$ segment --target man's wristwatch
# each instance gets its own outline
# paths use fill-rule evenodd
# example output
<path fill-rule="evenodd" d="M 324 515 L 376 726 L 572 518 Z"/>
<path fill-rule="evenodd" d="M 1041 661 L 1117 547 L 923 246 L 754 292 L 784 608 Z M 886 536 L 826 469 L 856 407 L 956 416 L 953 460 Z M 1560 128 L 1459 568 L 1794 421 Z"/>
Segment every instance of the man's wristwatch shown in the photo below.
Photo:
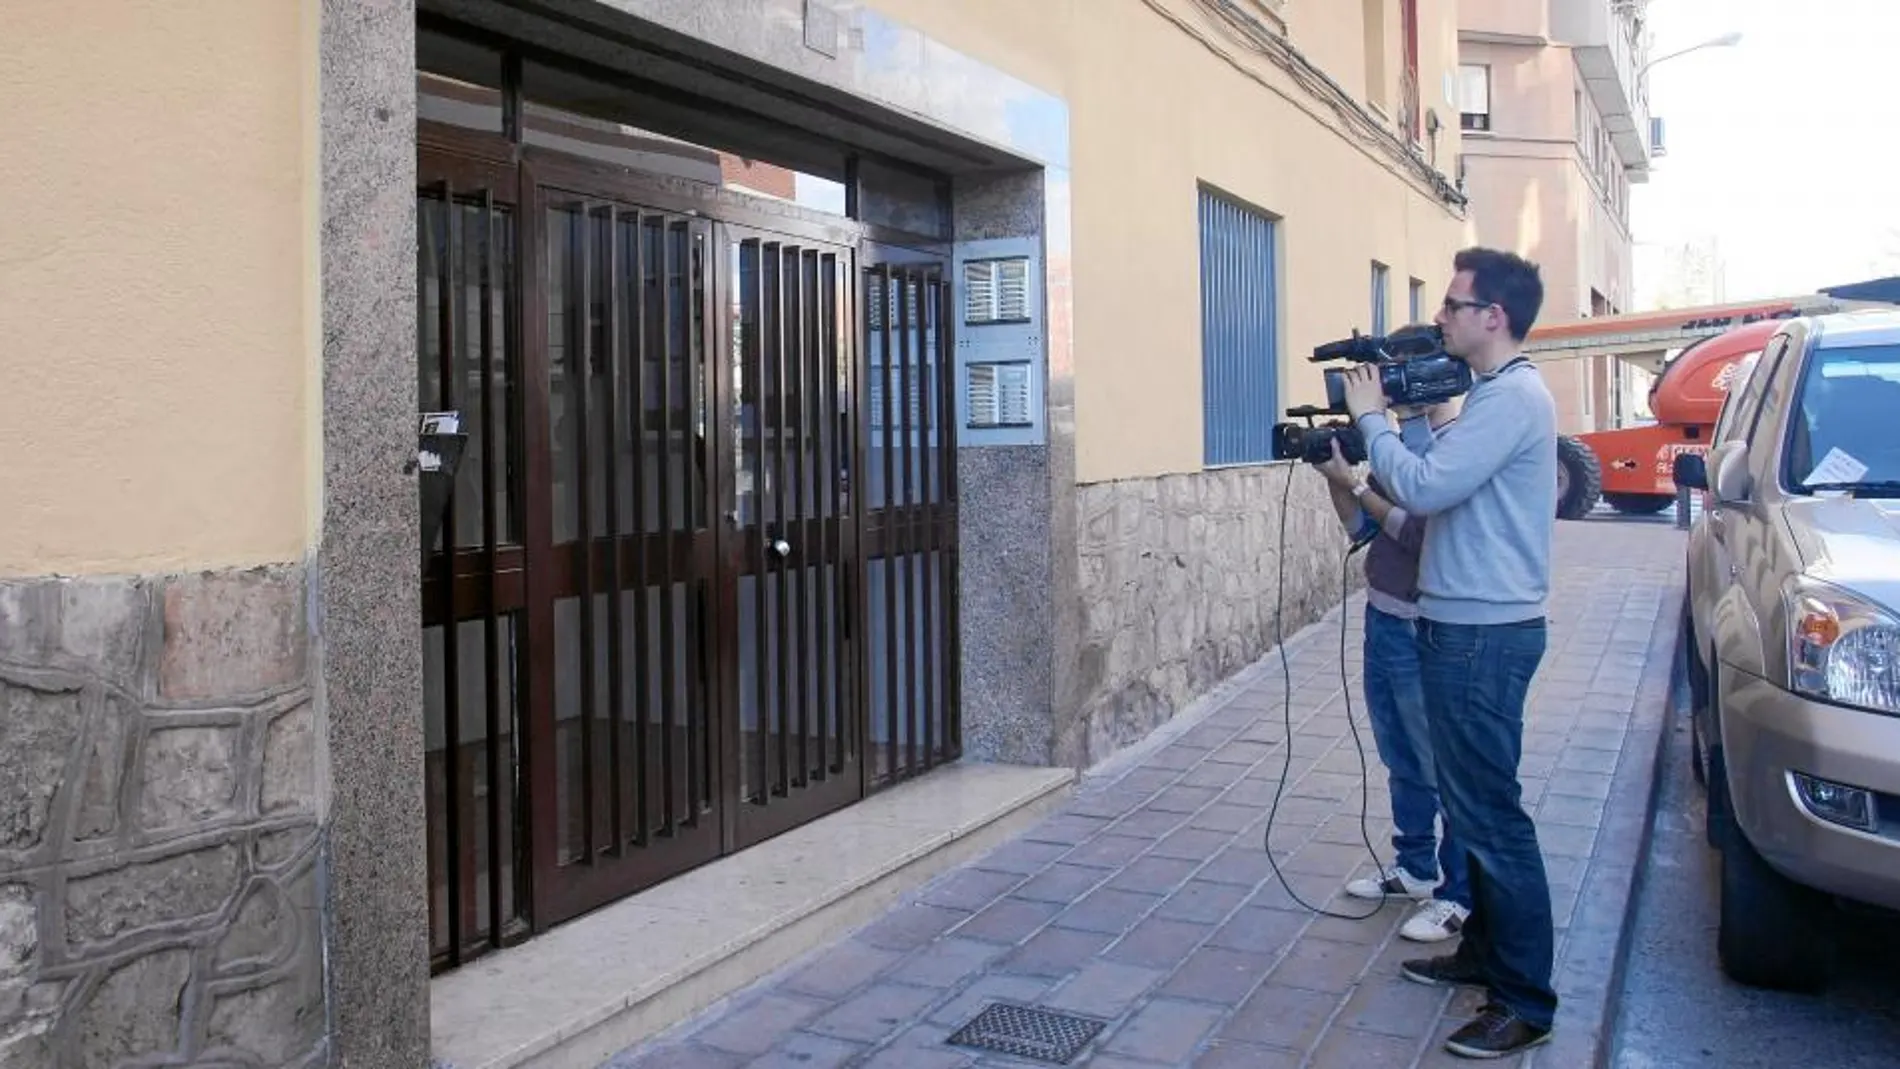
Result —
<path fill-rule="evenodd" d="M 1355 499 L 1362 499 L 1365 494 L 1369 492 L 1369 485 L 1364 481 L 1359 481 L 1354 483 L 1350 490 Z"/>

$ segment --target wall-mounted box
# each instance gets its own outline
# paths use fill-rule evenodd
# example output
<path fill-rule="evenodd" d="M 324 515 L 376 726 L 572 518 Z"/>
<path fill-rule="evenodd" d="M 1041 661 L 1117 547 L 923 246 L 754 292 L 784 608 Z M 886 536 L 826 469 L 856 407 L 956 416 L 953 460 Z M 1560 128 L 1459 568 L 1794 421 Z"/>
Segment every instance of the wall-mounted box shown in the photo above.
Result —
<path fill-rule="evenodd" d="M 1039 445 L 1046 441 L 1045 389 L 1046 373 L 1042 256 L 1039 238 L 1010 238 L 963 242 L 956 246 L 953 280 L 957 361 L 957 426 L 962 446 Z"/>

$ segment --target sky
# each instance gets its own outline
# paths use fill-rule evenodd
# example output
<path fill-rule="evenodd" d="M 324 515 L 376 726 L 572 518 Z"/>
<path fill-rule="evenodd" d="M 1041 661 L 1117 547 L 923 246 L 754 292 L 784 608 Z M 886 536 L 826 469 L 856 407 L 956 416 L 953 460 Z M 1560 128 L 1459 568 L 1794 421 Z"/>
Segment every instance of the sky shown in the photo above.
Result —
<path fill-rule="evenodd" d="M 1657 247 L 1714 236 L 1726 263 L 1726 298 L 1732 301 L 1807 293 L 1826 286 L 1900 273 L 1900 0 L 1652 0 L 1648 11 L 1657 58 L 1735 30 L 1744 35 L 1735 47 L 1704 49 L 1656 64 L 1648 73 L 1652 114 L 1665 119 L 1666 156 L 1654 161 L 1650 183 L 1633 187 L 1630 217 L 1637 247 L 1637 293 L 1653 286 Z"/>

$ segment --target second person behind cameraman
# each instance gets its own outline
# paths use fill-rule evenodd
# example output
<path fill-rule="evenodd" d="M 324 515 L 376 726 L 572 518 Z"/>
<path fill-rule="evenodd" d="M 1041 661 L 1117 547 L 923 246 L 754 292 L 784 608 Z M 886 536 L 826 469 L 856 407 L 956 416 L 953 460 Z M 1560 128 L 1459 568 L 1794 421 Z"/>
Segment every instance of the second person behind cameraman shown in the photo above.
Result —
<path fill-rule="evenodd" d="M 1378 755 L 1387 769 L 1396 858 L 1391 872 L 1351 881 L 1346 892 L 1361 899 L 1412 898 L 1421 904 L 1400 929 L 1404 939 L 1436 943 L 1458 934 L 1472 907 L 1464 855 L 1448 825 L 1442 838 L 1436 833 L 1440 806 L 1416 637 L 1419 557 L 1428 520 L 1394 504 L 1376 480 L 1360 480 L 1334 440 L 1331 459 L 1318 466 L 1330 484 L 1335 512 L 1355 542 L 1368 544 L 1365 566 L 1367 585 L 1363 647 L 1364 700 Z M 1416 453 L 1428 450 L 1432 435 L 1456 417 L 1456 405 L 1448 402 L 1422 409 L 1396 408 L 1406 445 Z"/>

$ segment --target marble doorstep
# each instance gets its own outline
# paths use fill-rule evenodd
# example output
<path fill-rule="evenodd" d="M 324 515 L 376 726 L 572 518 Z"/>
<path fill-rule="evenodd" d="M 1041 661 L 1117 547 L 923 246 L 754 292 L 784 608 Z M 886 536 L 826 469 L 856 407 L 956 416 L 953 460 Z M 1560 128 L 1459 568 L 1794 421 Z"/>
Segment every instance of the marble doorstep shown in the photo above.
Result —
<path fill-rule="evenodd" d="M 811 950 L 879 916 L 898 897 L 1029 827 L 1063 802 L 1075 777 L 1071 769 L 957 763 L 672 880 L 433 980 L 431 987 L 432 1062 L 443 1069 L 590 1069 L 620 1050 L 658 1033 Z"/>

